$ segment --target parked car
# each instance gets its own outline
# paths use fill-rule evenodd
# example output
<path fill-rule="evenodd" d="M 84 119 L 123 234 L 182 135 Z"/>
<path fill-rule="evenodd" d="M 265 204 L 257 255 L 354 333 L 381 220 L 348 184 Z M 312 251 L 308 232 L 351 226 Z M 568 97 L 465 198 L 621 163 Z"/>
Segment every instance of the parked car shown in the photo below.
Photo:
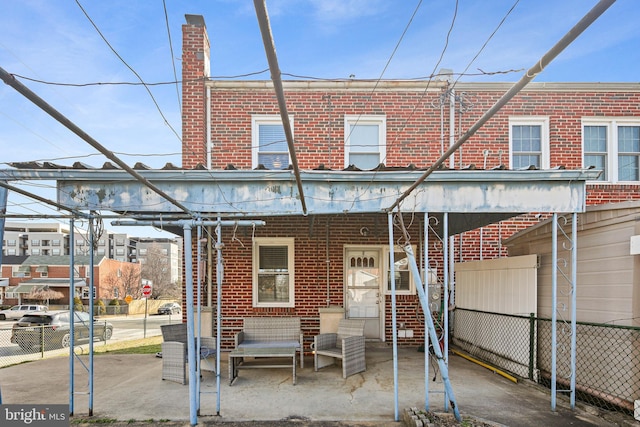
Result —
<path fill-rule="evenodd" d="M 158 308 L 157 313 L 160 315 L 165 314 L 163 315 L 180 314 L 181 312 L 181 307 L 178 303 L 172 302 L 168 303 L 166 303 L 162 305 Z"/>
<path fill-rule="evenodd" d="M 5 310 L 0 310 L 0 320 L 14 320 L 19 319 L 29 312 L 38 311 L 47 311 L 48 307 L 44 305 L 28 304 L 23 304 L 21 305 L 17 305 Z"/>
<path fill-rule="evenodd" d="M 69 347 L 71 342 L 70 330 L 70 311 L 49 311 L 47 312 L 32 312 L 27 314 L 14 324 L 12 329 L 11 342 L 17 344 L 24 350 L 40 349 L 43 344 L 45 349 Z M 75 312 L 74 327 L 74 342 L 87 342 L 89 338 L 89 327 L 92 320 L 88 312 Z M 107 341 L 113 336 L 113 325 L 105 321 L 93 319 L 94 340 Z"/>

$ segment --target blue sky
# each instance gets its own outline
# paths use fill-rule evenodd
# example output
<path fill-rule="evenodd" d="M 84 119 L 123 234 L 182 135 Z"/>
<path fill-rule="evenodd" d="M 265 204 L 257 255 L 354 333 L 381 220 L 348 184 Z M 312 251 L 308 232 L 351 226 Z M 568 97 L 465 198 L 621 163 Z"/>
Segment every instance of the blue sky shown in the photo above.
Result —
<path fill-rule="evenodd" d="M 266 0 L 280 66 L 284 74 L 322 78 L 403 79 L 425 77 L 445 67 L 457 73 L 467 70 L 461 81 L 516 81 L 596 4 L 597 0 L 439 0 L 435 1 L 383 0 Z M 252 0 L 225 0 L 126 0 L 24 0 L 3 2 L 0 20 L 0 65 L 6 72 L 48 82 L 81 84 L 92 83 L 139 83 L 139 79 L 108 46 L 85 15 L 85 11 L 115 51 L 147 83 L 175 82 L 174 69 L 180 79 L 181 31 L 185 14 L 203 15 L 211 42 L 212 76 L 227 77 L 256 73 L 268 67 Z M 180 165 L 180 102 L 176 84 L 150 86 L 155 102 L 143 86 L 106 84 L 77 87 L 45 84 L 18 79 L 108 149 L 132 166 L 137 160 L 156 168 L 170 162 Z M 639 0 L 619 0 L 534 80 L 549 82 L 639 82 L 640 47 Z M 38 160 L 69 165 L 77 161 L 100 167 L 105 158 L 6 84 L 0 82 L 0 162 Z M 24 213 L 26 199 L 10 193 L 9 213 Z M 270 79 L 268 71 L 247 78 Z M 32 210 L 54 213 L 38 205 L 29 205 Z M 42 194 L 47 192 L 28 185 L 22 188 Z M 486 43 L 477 60 L 471 62 Z M 45 197 L 55 198 L 51 190 Z"/>

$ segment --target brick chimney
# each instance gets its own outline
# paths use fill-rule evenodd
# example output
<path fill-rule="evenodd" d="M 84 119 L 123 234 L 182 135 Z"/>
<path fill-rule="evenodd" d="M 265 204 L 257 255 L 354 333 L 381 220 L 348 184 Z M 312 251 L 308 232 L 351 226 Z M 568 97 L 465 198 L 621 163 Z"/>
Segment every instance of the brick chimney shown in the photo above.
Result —
<path fill-rule="evenodd" d="M 186 14 L 185 18 L 187 23 L 182 26 L 183 40 L 182 67 L 182 166 L 187 169 L 192 169 L 198 164 L 207 165 L 206 128 L 206 94 L 205 81 L 210 75 L 210 44 L 203 16 Z"/>

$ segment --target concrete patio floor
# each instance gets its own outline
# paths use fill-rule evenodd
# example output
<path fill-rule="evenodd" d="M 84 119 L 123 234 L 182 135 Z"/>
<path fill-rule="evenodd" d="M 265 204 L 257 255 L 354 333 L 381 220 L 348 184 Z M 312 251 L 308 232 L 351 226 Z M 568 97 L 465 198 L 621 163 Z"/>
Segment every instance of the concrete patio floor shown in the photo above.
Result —
<path fill-rule="evenodd" d="M 221 360 L 220 413 L 216 411 L 216 379 L 214 373 L 204 372 L 202 383 L 201 408 L 198 424 L 205 425 L 227 422 L 267 422 L 304 421 L 311 425 L 339 421 L 348 425 L 403 425 L 398 421 L 406 408 L 425 409 L 424 353 L 405 348 L 398 350 L 398 413 L 395 406 L 392 348 L 368 343 L 366 352 L 367 368 L 365 372 L 343 379 L 339 365 L 328 367 L 315 372 L 312 357 L 305 357 L 305 369 L 298 368 L 296 386 L 292 384 L 292 369 L 263 369 L 241 370 L 238 379 L 230 386 L 228 382 L 227 359 L 223 353 Z M 508 426 L 602 426 L 639 425 L 632 417 L 603 411 L 581 404 L 571 411 L 565 398 L 558 397 L 556 411 L 551 411 L 550 391 L 526 380 L 515 383 L 483 367 L 452 353 L 449 357 L 449 377 L 460 414 Z M 152 355 L 120 355 L 107 353 L 94 355 L 94 372 L 93 418 L 123 420 L 169 420 L 188 425 L 190 420 L 189 403 L 189 386 L 162 380 L 162 360 Z M 69 360 L 65 356 L 0 368 L 0 391 L 3 404 L 69 404 Z M 89 413 L 88 376 L 81 363 L 75 362 L 74 417 L 85 418 Z M 433 381 L 433 361 L 429 378 L 429 411 L 444 412 L 444 389 L 440 375 Z"/>

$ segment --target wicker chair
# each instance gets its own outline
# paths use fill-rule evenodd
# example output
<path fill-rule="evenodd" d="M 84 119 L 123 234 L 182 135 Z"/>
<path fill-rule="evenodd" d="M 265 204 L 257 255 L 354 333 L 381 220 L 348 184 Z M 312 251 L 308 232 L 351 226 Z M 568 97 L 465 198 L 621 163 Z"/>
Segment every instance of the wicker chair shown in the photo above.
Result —
<path fill-rule="evenodd" d="M 163 367 L 162 374 L 162 379 L 186 384 L 186 365 L 188 360 L 187 353 L 188 349 L 187 330 L 187 326 L 185 323 L 160 325 L 163 337 L 162 350 Z M 201 363 L 201 370 L 215 371 L 216 341 L 214 337 L 200 337 L 201 341 L 200 358 L 203 363 Z M 213 363 L 210 359 L 214 359 Z"/>
<path fill-rule="evenodd" d="M 339 323 L 337 333 L 326 333 L 318 335 L 314 337 L 314 363 L 315 371 L 326 366 L 333 365 L 336 359 L 341 359 L 342 363 L 343 378 L 366 370 L 365 353 L 364 320 L 341 319 Z"/>

